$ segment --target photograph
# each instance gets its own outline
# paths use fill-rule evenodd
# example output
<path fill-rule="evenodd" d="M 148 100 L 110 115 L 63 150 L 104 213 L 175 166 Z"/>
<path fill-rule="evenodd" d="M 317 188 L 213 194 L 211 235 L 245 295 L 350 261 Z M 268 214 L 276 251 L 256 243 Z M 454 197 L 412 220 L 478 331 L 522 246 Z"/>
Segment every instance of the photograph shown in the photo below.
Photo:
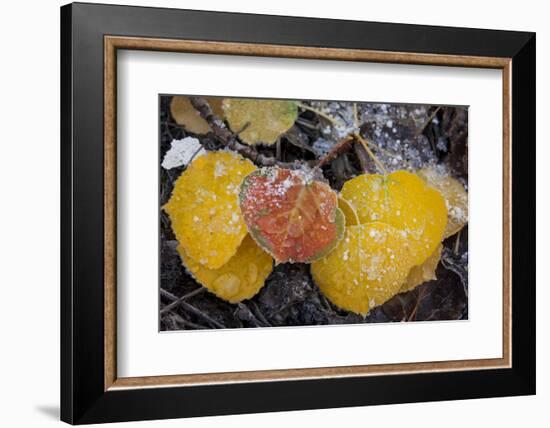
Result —
<path fill-rule="evenodd" d="M 424 321 L 468 320 L 468 106 L 462 106 L 323 100 L 271 99 L 163 94 L 159 96 L 159 331 L 301 326 Z"/>

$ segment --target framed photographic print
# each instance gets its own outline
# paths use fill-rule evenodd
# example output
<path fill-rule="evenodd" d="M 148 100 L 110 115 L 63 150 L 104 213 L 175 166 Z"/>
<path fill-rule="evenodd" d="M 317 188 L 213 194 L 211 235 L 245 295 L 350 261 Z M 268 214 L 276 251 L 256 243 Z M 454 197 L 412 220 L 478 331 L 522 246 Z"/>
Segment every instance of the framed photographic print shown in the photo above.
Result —
<path fill-rule="evenodd" d="M 61 420 L 75 424 L 535 394 L 535 35 L 531 33 L 75 3 L 61 8 L 62 191 Z"/>

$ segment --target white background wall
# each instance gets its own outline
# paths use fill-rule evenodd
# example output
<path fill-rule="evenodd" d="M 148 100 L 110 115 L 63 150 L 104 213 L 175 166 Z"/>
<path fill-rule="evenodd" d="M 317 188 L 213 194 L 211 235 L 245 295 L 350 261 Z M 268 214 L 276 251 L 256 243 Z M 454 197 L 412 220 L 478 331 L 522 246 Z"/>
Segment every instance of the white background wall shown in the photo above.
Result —
<path fill-rule="evenodd" d="M 59 7 L 63 2 L 56 0 L 27 1 L 4 1 L 0 7 L 0 182 L 1 201 L 0 224 L 0 425 L 8 427 L 38 427 L 58 425 L 59 385 L 59 106 Z M 544 2 L 535 0 L 487 2 L 464 0 L 450 3 L 442 0 L 362 2 L 355 0 L 315 1 L 278 0 L 274 2 L 258 2 L 211 0 L 163 0 L 126 1 L 127 4 L 378 21 L 537 31 L 537 111 L 538 241 L 537 264 L 542 268 L 547 266 L 550 253 L 548 249 L 550 208 L 544 183 L 550 183 L 548 132 L 545 125 L 548 121 L 549 69 L 550 34 Z M 534 397 L 507 398 L 345 409 L 293 412 L 167 421 L 144 422 L 141 426 L 231 427 L 332 426 L 352 425 L 356 426 L 467 427 L 489 423 L 493 426 L 514 427 L 525 425 L 543 426 L 549 418 L 545 408 L 550 402 L 550 371 L 548 367 L 550 332 L 547 306 L 549 273 L 539 268 L 537 279 L 538 394 Z"/>

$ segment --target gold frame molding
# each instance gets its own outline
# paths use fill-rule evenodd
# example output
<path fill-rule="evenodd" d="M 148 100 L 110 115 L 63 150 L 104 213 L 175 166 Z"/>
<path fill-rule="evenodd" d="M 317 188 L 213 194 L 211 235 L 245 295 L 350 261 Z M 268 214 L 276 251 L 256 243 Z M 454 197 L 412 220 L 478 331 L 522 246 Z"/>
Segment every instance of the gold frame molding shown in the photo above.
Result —
<path fill-rule="evenodd" d="M 512 181 L 511 158 L 511 58 L 426 54 L 361 50 L 203 41 L 109 36 L 104 36 L 104 387 L 105 391 L 113 389 L 174 386 L 188 386 L 206 384 L 292 380 L 318 378 L 354 377 L 360 376 L 506 368 L 511 368 L 511 272 L 511 185 Z M 334 367 L 197 374 L 117 378 L 116 357 L 116 129 L 116 54 L 118 49 L 272 57 L 389 63 L 469 67 L 501 69 L 503 85 L 503 288 L 503 343 L 502 358 L 396 364 L 366 365 Z"/>

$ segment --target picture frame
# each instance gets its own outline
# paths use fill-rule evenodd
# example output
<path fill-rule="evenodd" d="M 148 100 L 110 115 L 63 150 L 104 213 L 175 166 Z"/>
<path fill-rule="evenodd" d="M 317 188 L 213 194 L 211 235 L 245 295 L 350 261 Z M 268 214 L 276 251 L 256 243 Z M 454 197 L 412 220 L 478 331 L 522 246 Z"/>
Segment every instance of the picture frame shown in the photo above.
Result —
<path fill-rule="evenodd" d="M 76 424 L 356 406 L 535 394 L 535 33 L 518 32 L 198 11 L 74 3 L 61 7 L 61 420 Z M 286 58 L 501 69 L 502 73 L 503 217 L 502 358 L 491 359 L 288 369 L 164 376 L 124 377 L 117 376 L 117 233 L 117 79 L 117 55 L 118 50 L 124 50 Z"/>

